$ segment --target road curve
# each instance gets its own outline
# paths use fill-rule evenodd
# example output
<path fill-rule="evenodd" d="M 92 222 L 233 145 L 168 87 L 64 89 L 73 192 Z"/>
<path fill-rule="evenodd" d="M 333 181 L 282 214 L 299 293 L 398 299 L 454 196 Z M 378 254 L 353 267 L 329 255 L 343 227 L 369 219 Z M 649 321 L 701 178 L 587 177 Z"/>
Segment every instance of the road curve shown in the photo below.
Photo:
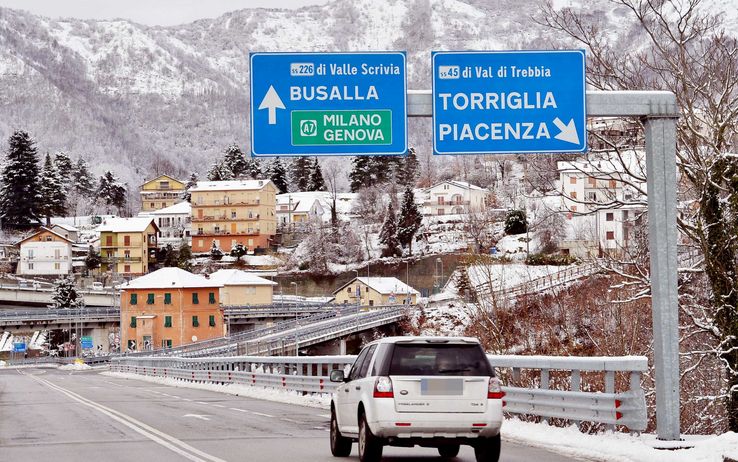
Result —
<path fill-rule="evenodd" d="M 329 417 L 325 410 L 248 398 L 195 389 L 170 387 L 137 380 L 104 376 L 94 371 L 73 372 L 50 369 L 2 369 L 0 373 L 0 452 L 5 460 L 52 460 L 58 462 L 101 461 L 154 461 L 233 462 L 237 461 L 278 462 L 358 460 L 355 444 L 350 458 L 344 459 L 332 458 L 328 446 Z M 555 453 L 503 441 L 502 462 L 535 461 L 559 462 L 573 460 Z M 421 448 L 385 448 L 384 462 L 408 462 L 440 460 L 435 449 Z M 475 457 L 470 447 L 462 447 L 457 462 L 473 462 Z"/>

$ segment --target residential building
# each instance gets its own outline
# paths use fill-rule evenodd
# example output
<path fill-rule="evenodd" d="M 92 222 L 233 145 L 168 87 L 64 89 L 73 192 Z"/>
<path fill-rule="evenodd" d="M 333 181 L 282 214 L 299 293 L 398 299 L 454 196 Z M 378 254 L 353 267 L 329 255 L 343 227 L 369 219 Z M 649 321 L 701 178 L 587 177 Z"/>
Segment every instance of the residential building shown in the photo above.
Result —
<path fill-rule="evenodd" d="M 109 271 L 124 276 L 139 275 L 148 273 L 150 264 L 155 262 L 155 251 L 157 247 L 157 236 L 159 229 L 152 217 L 138 217 L 134 218 L 114 218 L 106 219 L 98 229 L 100 236 L 100 255 L 102 260 L 101 271 L 105 272 Z"/>
<path fill-rule="evenodd" d="M 198 253 L 208 252 L 214 244 L 226 252 L 239 243 L 251 251 L 258 248 L 265 249 L 271 247 L 276 230 L 276 188 L 270 180 L 233 180 L 229 181 L 199 182 L 190 190 L 192 210 L 192 251 Z"/>
<path fill-rule="evenodd" d="M 333 292 L 336 304 L 354 304 L 362 306 L 375 306 L 401 304 L 416 304 L 420 293 L 415 289 L 407 285 L 398 279 L 393 277 L 358 277 L 343 285 Z"/>
<path fill-rule="evenodd" d="M 220 337 L 225 334 L 224 316 L 219 304 L 219 293 L 220 285 L 202 276 L 196 275 L 176 267 L 166 267 L 137 278 L 122 286 L 121 301 L 121 345 L 123 350 L 140 351 L 175 347 L 192 342 Z"/>
<path fill-rule="evenodd" d="M 20 248 L 20 257 L 17 267 L 17 274 L 26 275 L 66 275 L 72 271 L 72 249 L 73 241 L 47 228 L 42 227 L 32 235 L 16 243 Z"/>
<path fill-rule="evenodd" d="M 191 204 L 185 200 L 171 206 L 151 212 L 146 215 L 153 218 L 159 229 L 158 240 L 159 247 L 164 247 L 169 244 L 176 249 L 184 242 L 191 246 Z"/>
<path fill-rule="evenodd" d="M 54 224 L 50 229 L 56 233 L 65 237 L 73 242 L 79 242 L 79 232 L 77 228 L 71 225 L 65 224 Z"/>
<path fill-rule="evenodd" d="M 326 200 L 328 193 L 324 192 L 298 192 L 292 193 L 280 194 L 276 196 L 277 205 L 276 210 L 278 227 L 294 227 L 298 228 L 303 225 L 312 221 L 318 220 L 322 221 L 326 210 L 321 202 Z"/>
<path fill-rule="evenodd" d="M 487 199 L 490 194 L 490 190 L 465 182 L 452 180 L 448 180 L 439 183 L 425 190 L 426 194 L 426 198 L 423 209 L 423 214 L 428 216 L 437 215 L 450 215 L 466 214 L 470 211 L 480 211 L 484 209 L 486 204 Z"/>
<path fill-rule="evenodd" d="M 211 274 L 209 278 L 211 281 L 223 285 L 220 289 L 220 303 L 223 305 L 269 305 L 273 303 L 273 287 L 278 285 L 277 283 L 237 269 L 221 269 Z"/>
<path fill-rule="evenodd" d="M 141 186 L 140 193 L 142 207 L 142 211 L 148 212 L 169 207 L 183 200 L 186 184 L 168 175 L 161 175 L 153 179 L 147 181 Z"/>
<path fill-rule="evenodd" d="M 583 258 L 600 256 L 605 253 L 618 254 L 628 247 L 633 237 L 633 229 L 639 222 L 646 209 L 644 200 L 640 196 L 642 191 L 646 191 L 645 177 L 636 173 L 641 171 L 642 152 L 632 152 L 617 159 L 588 160 L 569 162 L 557 162 L 562 196 L 561 207 L 569 225 L 568 236 L 559 246 L 562 252 Z"/>

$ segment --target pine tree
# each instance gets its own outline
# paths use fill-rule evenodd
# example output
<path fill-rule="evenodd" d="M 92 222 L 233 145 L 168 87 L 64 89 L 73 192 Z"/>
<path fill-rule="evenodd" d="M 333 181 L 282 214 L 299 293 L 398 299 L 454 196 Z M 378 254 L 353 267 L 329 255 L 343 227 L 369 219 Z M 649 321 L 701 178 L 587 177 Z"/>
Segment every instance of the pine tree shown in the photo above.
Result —
<path fill-rule="evenodd" d="M 192 172 L 190 177 L 185 187 L 185 192 L 183 196 L 183 199 L 188 202 L 191 202 L 191 194 L 190 190 L 197 185 L 198 179 L 198 175 L 196 172 Z"/>
<path fill-rule="evenodd" d="M 279 157 L 274 159 L 269 167 L 269 176 L 270 180 L 274 183 L 278 191 L 278 194 L 282 194 L 288 192 L 287 174 L 286 170 Z"/>
<path fill-rule="evenodd" d="M 157 260 L 160 261 L 163 267 L 178 267 L 178 257 L 177 253 L 171 244 L 167 244 L 165 247 L 160 250 Z"/>
<path fill-rule="evenodd" d="M 215 261 L 219 261 L 221 260 L 223 256 L 223 252 L 219 249 L 215 242 L 214 240 L 210 251 L 210 256 L 211 260 Z"/>
<path fill-rule="evenodd" d="M 352 159 L 352 169 L 349 174 L 350 186 L 351 192 L 357 192 L 361 189 L 370 186 L 371 184 L 369 157 L 365 156 L 357 156 Z"/>
<path fill-rule="evenodd" d="M 463 265 L 458 267 L 457 274 L 454 282 L 455 284 L 457 294 L 463 297 L 465 301 L 472 302 L 476 302 L 476 294 L 471 284 L 468 274 L 467 266 Z"/>
<path fill-rule="evenodd" d="M 222 165 L 230 171 L 232 178 L 229 179 L 239 179 L 250 175 L 249 167 L 244 154 L 240 148 L 236 144 L 232 144 L 225 149 Z"/>
<path fill-rule="evenodd" d="M 66 212 L 66 192 L 64 186 L 57 170 L 49 154 L 47 153 L 39 181 L 39 188 L 38 207 L 40 216 L 46 217 L 46 225 L 49 226 L 51 222 L 51 217 L 56 216 L 63 216 Z"/>
<path fill-rule="evenodd" d="M 261 165 L 260 160 L 255 158 L 247 159 L 247 169 L 252 180 L 253 179 L 259 179 L 263 178 L 262 166 Z"/>
<path fill-rule="evenodd" d="M 54 159 L 54 165 L 57 171 L 66 191 L 69 192 L 69 191 L 73 185 L 74 179 L 73 173 L 74 171 L 74 165 L 69 156 L 62 152 L 60 152 L 55 154 Z"/>
<path fill-rule="evenodd" d="M 84 308 L 84 301 L 81 295 L 78 293 L 72 276 L 67 276 L 56 281 L 52 298 L 53 307 L 59 309 L 77 309 Z"/>
<path fill-rule="evenodd" d="M 75 191 L 81 196 L 87 198 L 91 198 L 95 192 L 95 187 L 93 182 L 93 178 L 89 170 L 87 163 L 83 158 L 79 158 L 72 172 L 72 185 Z"/>
<path fill-rule="evenodd" d="M 99 253 L 97 253 L 92 245 L 89 246 L 87 255 L 85 259 L 85 265 L 88 271 L 94 270 L 100 267 L 102 262 Z"/>
<path fill-rule="evenodd" d="M 291 162 L 290 171 L 291 184 L 294 191 L 309 191 L 311 172 L 311 163 L 308 157 L 297 157 Z"/>
<path fill-rule="evenodd" d="M 37 152 L 35 147 L 35 143 L 26 131 L 16 131 L 9 139 L 9 149 L 1 175 L 2 185 L 0 192 L 0 213 L 3 218 L 2 224 L 4 228 L 25 227 L 31 225 L 38 215 L 38 182 L 39 172 Z"/>
<path fill-rule="evenodd" d="M 397 237 L 402 246 L 408 246 L 410 255 L 412 255 L 412 242 L 415 235 L 421 226 L 422 220 L 422 216 L 415 201 L 413 190 L 408 185 L 403 195 L 403 199 L 397 229 Z"/>
<path fill-rule="evenodd" d="M 419 164 L 416 153 L 414 148 L 410 147 L 408 151 L 408 155 L 403 160 L 398 170 L 397 177 L 398 183 L 404 186 L 414 187 L 417 180 L 417 173 L 419 168 Z"/>
<path fill-rule="evenodd" d="M 390 201 L 385 214 L 385 219 L 379 235 L 379 241 L 384 247 L 382 251 L 382 256 L 397 256 L 401 254 L 400 249 L 399 250 L 400 244 L 397 238 L 397 219 L 391 202 Z"/>
<path fill-rule="evenodd" d="M 523 210 L 511 210 L 506 216 L 504 229 L 506 234 L 511 235 L 524 234 L 527 230 L 528 224 L 527 219 L 526 212 Z"/>
<path fill-rule="evenodd" d="M 326 185 L 323 177 L 321 168 L 318 160 L 316 156 L 310 170 L 310 175 L 308 189 L 310 191 L 326 191 Z"/>
<path fill-rule="evenodd" d="M 126 198 L 127 190 L 125 186 L 119 182 L 117 178 L 110 171 L 106 171 L 104 175 L 99 178 L 99 185 L 96 194 L 98 198 L 104 202 L 108 206 L 113 206 L 117 208 L 119 213 L 126 204 Z"/>
<path fill-rule="evenodd" d="M 230 256 L 238 258 L 237 259 L 237 261 L 240 261 L 241 257 L 247 254 L 247 251 L 245 247 L 240 243 L 236 243 L 232 248 L 230 252 Z"/>
<path fill-rule="evenodd" d="M 179 247 L 178 256 L 178 267 L 187 271 L 192 271 L 192 266 L 191 259 L 193 258 L 191 248 L 185 239 Z"/>
<path fill-rule="evenodd" d="M 213 163 L 208 171 L 206 176 L 209 181 L 224 181 L 233 179 L 232 174 L 225 164 L 222 162 L 218 161 Z"/>

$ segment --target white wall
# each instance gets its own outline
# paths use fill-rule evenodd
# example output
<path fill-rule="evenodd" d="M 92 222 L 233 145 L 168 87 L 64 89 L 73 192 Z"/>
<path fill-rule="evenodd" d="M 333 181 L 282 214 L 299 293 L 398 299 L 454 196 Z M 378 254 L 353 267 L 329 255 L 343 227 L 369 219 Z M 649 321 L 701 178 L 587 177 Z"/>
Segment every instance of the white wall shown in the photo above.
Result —
<path fill-rule="evenodd" d="M 64 275 L 70 273 L 72 268 L 71 245 L 64 242 L 44 241 L 40 242 L 36 241 L 30 241 L 21 244 L 20 259 L 18 266 L 17 273 L 25 275 Z"/>

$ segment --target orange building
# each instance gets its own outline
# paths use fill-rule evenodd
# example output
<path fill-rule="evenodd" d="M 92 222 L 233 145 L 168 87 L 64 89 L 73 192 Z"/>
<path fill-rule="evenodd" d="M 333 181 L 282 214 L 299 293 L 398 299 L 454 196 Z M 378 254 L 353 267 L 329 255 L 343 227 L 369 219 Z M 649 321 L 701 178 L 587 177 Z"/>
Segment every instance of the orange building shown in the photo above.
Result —
<path fill-rule="evenodd" d="M 223 251 L 228 253 L 238 242 L 250 251 L 257 248 L 266 249 L 272 245 L 273 238 L 276 233 L 276 188 L 270 180 L 234 180 L 222 181 L 198 182 L 196 186 L 190 190 L 192 211 L 192 252 L 201 253 L 210 251 L 213 243 Z"/>
<path fill-rule="evenodd" d="M 224 316 L 219 303 L 219 290 L 222 285 L 178 268 L 167 267 L 137 278 L 122 286 L 121 303 L 121 345 L 123 350 L 139 351 L 175 347 L 183 344 L 224 336 L 225 332 Z"/>

